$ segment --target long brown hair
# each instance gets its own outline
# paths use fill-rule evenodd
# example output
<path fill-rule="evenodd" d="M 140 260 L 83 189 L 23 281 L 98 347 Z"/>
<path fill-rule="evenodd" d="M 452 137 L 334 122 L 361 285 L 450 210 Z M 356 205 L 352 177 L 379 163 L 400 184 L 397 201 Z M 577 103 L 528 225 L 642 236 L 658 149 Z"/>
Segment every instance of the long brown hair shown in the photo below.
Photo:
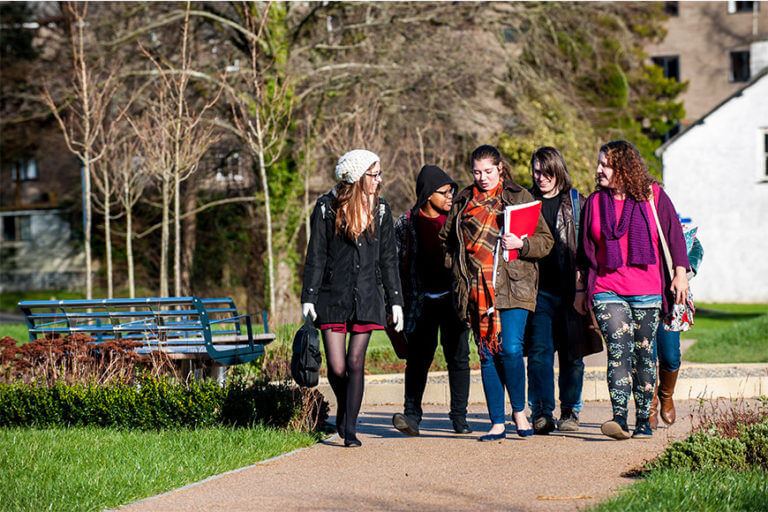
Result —
<path fill-rule="evenodd" d="M 638 149 L 629 142 L 622 140 L 617 140 L 606 143 L 600 148 L 600 152 L 605 154 L 608 166 L 613 170 L 614 187 L 637 201 L 646 201 L 649 196 L 649 190 L 652 184 L 660 184 L 649 172 L 646 163 Z M 597 191 L 601 188 L 596 176 Z"/>
<path fill-rule="evenodd" d="M 373 222 L 379 203 L 380 182 L 377 186 L 370 203 L 368 203 L 368 196 L 365 190 L 365 182 L 368 173 L 372 170 L 377 162 L 373 163 L 362 177 L 352 184 L 342 181 L 337 184 L 334 205 L 336 211 L 335 230 L 336 234 L 342 233 L 351 240 L 355 240 L 364 233 L 368 236 L 373 236 L 375 223 Z"/>

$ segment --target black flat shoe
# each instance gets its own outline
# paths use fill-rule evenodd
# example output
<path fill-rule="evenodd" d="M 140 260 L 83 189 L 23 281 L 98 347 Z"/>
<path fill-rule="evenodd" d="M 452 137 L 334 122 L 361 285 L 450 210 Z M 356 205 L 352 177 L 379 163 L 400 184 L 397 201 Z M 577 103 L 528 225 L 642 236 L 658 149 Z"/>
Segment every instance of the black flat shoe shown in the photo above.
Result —
<path fill-rule="evenodd" d="M 344 439 L 344 443 L 345 447 L 360 447 L 362 443 L 360 441 L 354 434 L 351 434 Z"/>
<path fill-rule="evenodd" d="M 419 426 L 417 421 L 413 418 L 399 413 L 395 413 L 392 418 L 392 423 L 395 428 L 402 433 L 411 436 L 419 436 Z"/>
<path fill-rule="evenodd" d="M 461 418 L 462 419 L 454 419 L 452 422 L 454 431 L 458 434 L 468 434 L 473 432 L 465 419 Z"/>
<path fill-rule="evenodd" d="M 478 440 L 480 442 L 489 442 L 494 441 L 501 440 L 506 438 L 506 432 L 502 432 L 498 434 L 486 434 L 479 437 Z"/>

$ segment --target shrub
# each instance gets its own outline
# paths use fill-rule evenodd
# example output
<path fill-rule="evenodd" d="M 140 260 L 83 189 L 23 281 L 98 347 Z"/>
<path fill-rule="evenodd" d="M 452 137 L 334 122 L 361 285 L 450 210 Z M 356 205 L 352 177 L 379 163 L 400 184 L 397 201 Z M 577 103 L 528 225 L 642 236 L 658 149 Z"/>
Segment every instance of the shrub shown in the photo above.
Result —
<path fill-rule="evenodd" d="M 248 426 L 259 423 L 275 427 L 311 431 L 327 419 L 328 406 L 317 390 L 302 390 L 283 384 L 258 383 L 246 386 L 242 381 L 233 381 L 223 388 L 211 381 L 180 383 L 145 375 L 134 384 L 118 381 L 104 385 L 57 382 L 50 387 L 37 382 L 31 383 L 0 384 L 0 426 L 84 426 L 88 425 L 148 429 L 160 429 L 182 427 L 193 428 L 218 424 Z"/>
<path fill-rule="evenodd" d="M 648 469 L 669 469 L 680 468 L 690 470 L 696 470 L 715 467 L 740 471 L 756 466 L 768 471 L 768 410 L 765 398 L 760 398 L 756 406 L 742 399 L 726 401 L 722 400 L 700 403 L 692 433 L 687 439 L 672 443 L 658 458 L 647 465 Z"/>
<path fill-rule="evenodd" d="M 175 375 L 175 369 L 170 359 L 165 354 L 156 352 L 144 357 L 137 354 L 134 349 L 144 345 L 140 342 L 125 340 L 112 340 L 101 343 L 94 343 L 92 338 L 83 334 L 75 334 L 62 338 L 43 338 L 19 346 L 16 340 L 7 336 L 0 340 L 0 382 L 30 382 L 43 380 L 49 387 L 60 381 L 71 384 L 76 382 L 84 384 L 96 382 L 101 384 L 118 381 L 131 383 L 139 374 L 137 368 L 156 376 Z"/>
<path fill-rule="evenodd" d="M 768 420 L 766 422 L 745 426 L 740 429 L 739 439 L 745 444 L 747 459 L 747 463 L 761 466 L 764 470 L 768 471 Z"/>
<path fill-rule="evenodd" d="M 691 470 L 698 470 L 704 468 L 717 467 L 728 468 L 739 471 L 747 468 L 746 447 L 744 443 L 736 437 L 728 439 L 715 435 L 711 435 L 704 431 L 699 431 L 683 441 L 673 442 L 658 458 L 651 466 L 655 468 L 666 469 L 679 468 Z"/>
<path fill-rule="evenodd" d="M 768 398 L 759 397 L 756 405 L 742 398 L 730 399 L 702 400 L 694 412 L 693 433 L 700 430 L 715 431 L 720 435 L 727 438 L 738 437 L 741 427 L 768 421 Z"/>
<path fill-rule="evenodd" d="M 135 385 L 117 381 L 104 385 L 95 384 L 67 384 L 60 381 L 49 387 L 37 382 L 33 383 L 0 384 L 0 426 L 28 426 L 45 427 L 54 425 L 120 427 L 150 429 L 207 426 L 217 423 L 220 407 L 225 391 L 213 382 L 194 382 L 187 384 L 174 384 L 165 379 L 143 376 Z"/>

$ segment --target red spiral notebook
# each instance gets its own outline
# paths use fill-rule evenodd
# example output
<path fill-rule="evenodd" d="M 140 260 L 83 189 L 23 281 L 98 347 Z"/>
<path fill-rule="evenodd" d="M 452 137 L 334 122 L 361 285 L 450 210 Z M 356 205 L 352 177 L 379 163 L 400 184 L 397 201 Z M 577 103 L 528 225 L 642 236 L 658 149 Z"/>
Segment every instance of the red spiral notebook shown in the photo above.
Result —
<path fill-rule="evenodd" d="M 527 203 L 506 206 L 504 212 L 504 233 L 512 233 L 522 239 L 532 235 L 535 231 L 541 211 L 541 200 Z M 504 261 L 512 261 L 518 258 L 518 250 L 503 250 Z"/>

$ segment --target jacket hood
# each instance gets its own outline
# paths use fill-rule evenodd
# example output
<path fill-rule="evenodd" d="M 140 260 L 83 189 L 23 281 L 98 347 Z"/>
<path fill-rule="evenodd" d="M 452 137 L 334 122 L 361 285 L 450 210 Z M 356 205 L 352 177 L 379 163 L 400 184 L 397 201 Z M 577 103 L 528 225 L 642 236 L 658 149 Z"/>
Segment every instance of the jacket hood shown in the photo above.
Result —
<path fill-rule="evenodd" d="M 432 194 L 437 190 L 447 184 L 450 184 L 455 195 L 458 188 L 457 184 L 440 168 L 434 165 L 424 165 L 421 169 L 417 178 L 416 191 L 417 199 L 411 211 L 415 212 L 425 205 Z"/>

